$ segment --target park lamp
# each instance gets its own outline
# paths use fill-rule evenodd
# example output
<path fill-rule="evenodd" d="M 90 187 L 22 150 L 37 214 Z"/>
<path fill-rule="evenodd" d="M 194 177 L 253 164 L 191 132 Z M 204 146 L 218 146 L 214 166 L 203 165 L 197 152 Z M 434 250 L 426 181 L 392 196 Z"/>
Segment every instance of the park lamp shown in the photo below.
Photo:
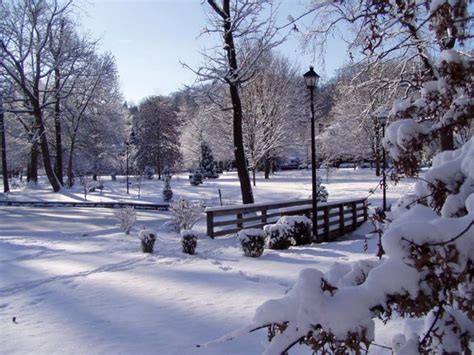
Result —
<path fill-rule="evenodd" d="M 308 89 L 312 90 L 317 87 L 319 80 L 320 76 L 314 71 L 314 67 L 313 66 L 309 66 L 310 70 L 303 75 L 306 85 Z"/>
<path fill-rule="evenodd" d="M 381 111 L 377 116 L 378 121 L 382 127 L 385 127 L 387 123 L 388 119 L 388 116 L 386 112 L 385 111 Z"/>

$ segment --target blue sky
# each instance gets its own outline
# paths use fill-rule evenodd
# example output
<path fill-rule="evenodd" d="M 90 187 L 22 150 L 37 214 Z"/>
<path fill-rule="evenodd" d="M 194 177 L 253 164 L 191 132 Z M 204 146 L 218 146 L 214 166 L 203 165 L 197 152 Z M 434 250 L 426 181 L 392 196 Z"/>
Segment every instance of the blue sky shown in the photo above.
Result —
<path fill-rule="evenodd" d="M 203 61 L 198 51 L 211 45 L 206 37 L 197 38 L 206 23 L 204 10 L 200 0 L 90 0 L 82 6 L 84 11 L 81 20 L 83 27 L 95 37 L 101 37 L 101 49 L 114 53 L 120 76 L 122 91 L 127 101 L 137 103 L 145 97 L 157 94 L 166 95 L 194 82 L 195 76 L 190 70 L 182 67 L 180 61 L 196 67 Z M 325 56 L 326 67 L 321 67 L 315 62 L 316 69 L 322 76 L 327 78 L 333 75 L 334 71 L 344 63 L 345 51 L 341 41 L 334 40 Z M 307 69 L 308 65 L 314 62 L 312 55 L 303 55 L 299 46 L 299 37 L 295 35 L 278 49 L 297 63 L 303 74 Z M 279 11 L 282 24 L 289 14 L 295 17 L 304 11 L 303 0 L 284 0 Z"/>

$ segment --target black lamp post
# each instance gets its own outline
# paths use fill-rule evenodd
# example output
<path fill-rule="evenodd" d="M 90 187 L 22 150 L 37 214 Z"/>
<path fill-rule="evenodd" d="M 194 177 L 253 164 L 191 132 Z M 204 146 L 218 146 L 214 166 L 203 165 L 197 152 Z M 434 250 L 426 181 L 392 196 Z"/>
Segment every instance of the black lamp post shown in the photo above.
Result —
<path fill-rule="evenodd" d="M 129 193 L 129 147 L 130 143 L 128 140 L 126 143 L 125 141 L 126 147 L 126 189 L 128 195 Z"/>
<path fill-rule="evenodd" d="M 382 178 L 383 200 L 383 211 L 385 212 L 387 211 L 386 192 L 386 186 L 387 188 L 386 181 L 386 152 L 384 147 L 382 143 L 382 158 L 383 162 L 382 169 Z M 382 140 L 385 136 L 385 128 L 388 118 L 386 112 L 382 112 L 378 114 L 377 118 L 382 128 Z"/>
<path fill-rule="evenodd" d="M 126 146 L 126 178 L 127 190 L 127 194 L 129 194 L 129 150 L 130 144 L 135 144 L 136 142 L 136 138 L 134 130 L 132 128 L 128 141 L 125 142 Z"/>
<path fill-rule="evenodd" d="M 312 216 L 313 231 L 312 232 L 313 236 L 313 240 L 317 242 L 321 242 L 321 240 L 318 240 L 317 225 L 317 191 L 316 168 L 316 163 L 315 140 L 315 125 L 314 102 L 314 89 L 318 86 L 319 76 L 314 70 L 314 66 L 310 66 L 310 70 L 303 75 L 305 80 L 306 85 L 310 92 L 311 116 L 311 156 L 312 178 L 312 207 L 313 211 Z"/>

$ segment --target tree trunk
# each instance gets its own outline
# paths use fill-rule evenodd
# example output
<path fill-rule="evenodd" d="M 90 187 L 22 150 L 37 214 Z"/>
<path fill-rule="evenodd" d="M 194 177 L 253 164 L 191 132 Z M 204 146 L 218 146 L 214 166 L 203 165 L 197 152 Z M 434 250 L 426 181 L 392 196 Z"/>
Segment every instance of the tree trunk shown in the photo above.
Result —
<path fill-rule="evenodd" d="M 27 182 L 33 181 L 36 185 L 38 182 L 38 145 L 36 141 L 35 141 L 31 143 L 30 152 L 30 161 L 28 166 L 27 177 Z"/>
<path fill-rule="evenodd" d="M 160 157 L 160 153 L 158 150 L 157 155 L 156 164 L 157 168 L 158 180 L 161 180 L 161 164 Z"/>
<path fill-rule="evenodd" d="M 242 125 L 242 106 L 239 94 L 239 89 L 238 66 L 237 62 L 236 49 L 233 38 L 232 25 L 232 20 L 230 16 L 230 0 L 224 0 L 223 5 L 224 19 L 223 17 L 224 31 L 224 40 L 226 44 L 227 59 L 229 66 L 229 71 L 227 81 L 229 87 L 233 111 L 233 129 L 234 151 L 237 170 L 241 188 L 242 200 L 244 204 L 254 203 L 254 199 L 247 166 L 246 162 L 243 142 Z"/>
<path fill-rule="evenodd" d="M 55 126 L 56 144 L 56 163 L 55 170 L 56 176 L 60 184 L 63 185 L 63 170 L 62 147 L 62 142 L 61 125 L 60 118 L 61 114 L 60 109 L 60 100 L 59 96 L 60 84 L 60 74 L 58 69 L 55 69 L 55 81 L 56 99 L 54 107 Z"/>
<path fill-rule="evenodd" d="M 265 179 L 269 179 L 270 174 L 271 170 L 271 161 L 270 157 L 266 156 L 264 162 L 264 177 Z"/>
<path fill-rule="evenodd" d="M 2 97 L 0 96 L 0 135 L 1 145 L 0 144 L 1 152 L 2 167 L 3 183 L 3 189 L 5 193 L 10 191 L 9 187 L 8 174 L 7 160 L 6 151 L 6 140 L 4 120 L 3 103 Z M 1 89 L 0 89 L 0 94 L 2 96 Z"/>
<path fill-rule="evenodd" d="M 254 199 L 248 171 L 245 156 L 242 131 L 242 108 L 237 85 L 234 83 L 230 83 L 230 90 L 231 98 L 233 105 L 233 129 L 234 149 L 236 165 L 241 188 L 242 202 L 246 204 L 254 203 Z"/>
<path fill-rule="evenodd" d="M 253 186 L 256 186 L 256 168 L 254 168 L 252 169 L 253 181 Z"/>
<path fill-rule="evenodd" d="M 69 149 L 69 153 L 67 165 L 66 170 L 67 180 L 67 184 L 66 182 L 67 187 L 72 188 L 74 184 L 73 163 L 73 161 L 75 146 L 76 139 L 77 125 L 76 129 L 71 137 L 71 141 Z"/>
<path fill-rule="evenodd" d="M 60 190 L 61 186 L 52 167 L 49 150 L 47 138 L 45 129 L 44 124 L 42 118 L 42 113 L 39 107 L 37 105 L 34 109 L 34 113 L 36 125 L 38 129 L 38 135 L 39 133 L 41 152 L 42 150 L 43 163 L 46 174 L 54 192 L 58 192 Z"/>

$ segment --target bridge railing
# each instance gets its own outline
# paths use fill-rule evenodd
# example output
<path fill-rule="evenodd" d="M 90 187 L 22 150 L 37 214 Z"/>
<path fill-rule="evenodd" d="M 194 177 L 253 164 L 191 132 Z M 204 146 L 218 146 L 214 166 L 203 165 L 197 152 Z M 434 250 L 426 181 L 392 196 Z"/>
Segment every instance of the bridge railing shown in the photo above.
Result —
<path fill-rule="evenodd" d="M 312 202 L 309 198 L 305 200 L 287 201 L 268 203 L 245 204 L 232 206 L 216 207 L 208 207 L 205 211 L 207 219 L 207 233 L 211 238 L 236 233 L 242 229 L 247 228 L 262 228 L 264 225 L 274 223 L 283 215 L 305 215 L 311 218 L 312 212 Z M 318 235 L 324 235 L 324 239 L 328 241 L 355 229 L 361 224 L 366 221 L 368 217 L 367 208 L 367 198 L 355 199 L 318 203 L 317 210 L 317 217 Z"/>

